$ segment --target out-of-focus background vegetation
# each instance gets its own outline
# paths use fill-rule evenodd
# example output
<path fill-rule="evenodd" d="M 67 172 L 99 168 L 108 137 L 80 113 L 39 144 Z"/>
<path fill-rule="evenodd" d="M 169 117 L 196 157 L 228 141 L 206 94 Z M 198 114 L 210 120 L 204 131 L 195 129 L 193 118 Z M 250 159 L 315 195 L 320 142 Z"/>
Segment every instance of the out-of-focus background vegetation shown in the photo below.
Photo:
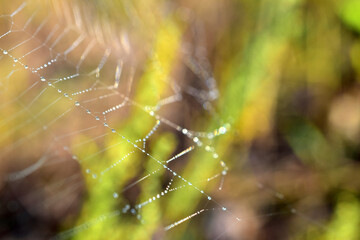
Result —
<path fill-rule="evenodd" d="M 278 0 L 224 0 L 188 1 L 142 0 L 132 1 L 30 1 L 16 21 L 23 23 L 35 12 L 37 13 L 26 31 L 33 34 L 44 19 L 49 19 L 37 36 L 43 43 L 58 21 L 65 30 L 67 25 L 77 25 L 81 18 L 80 30 L 85 34 L 88 42 L 98 41 L 97 49 L 86 60 L 86 70 L 92 70 L 102 56 L 106 47 L 115 49 L 115 55 L 126 60 L 124 74 L 129 78 L 133 68 L 135 72 L 130 98 L 144 106 L 154 106 L 172 91 L 171 81 L 182 89 L 182 101 L 158 110 L 159 115 L 186 129 L 209 132 L 222 126 L 228 127 L 226 134 L 202 141 L 217 150 L 218 158 L 202 148 L 196 149 L 183 159 L 169 166 L 204 191 L 231 212 L 207 211 L 164 233 L 164 227 L 192 214 L 207 205 L 211 208 L 217 206 L 196 191 L 179 189 L 142 209 L 143 225 L 131 214 L 124 214 L 92 224 L 92 220 L 129 204 L 139 203 L 160 192 L 171 178 L 164 169 L 124 192 L 126 186 L 157 169 L 157 165 L 138 151 L 98 182 L 86 170 L 99 171 L 133 150 L 133 146 L 124 144 L 109 148 L 120 141 L 120 136 L 108 135 L 100 141 L 96 137 L 107 130 L 90 133 L 78 133 L 61 143 L 70 147 L 66 150 L 83 161 L 78 162 L 59 150 L 58 144 L 49 144 L 55 136 L 94 125 L 95 121 L 75 111 L 35 138 L 15 150 L 8 150 L 11 145 L 40 126 L 35 120 L 24 127 L 17 127 L 32 115 L 24 113 L 7 120 L 24 109 L 19 101 L 0 108 L 0 171 L 2 178 L 0 186 L 0 237 L 4 239 L 47 239 L 63 231 L 89 223 L 69 238 L 76 239 L 280 239 L 360 240 L 360 83 L 360 2 L 356 0 Z M 155 123 L 154 119 L 137 108 L 129 107 L 114 114 L 108 119 L 109 125 L 131 140 L 143 138 Z M 170 127 L 162 126 L 150 139 L 147 151 L 158 159 L 165 160 L 191 145 L 191 140 Z M 23 70 L 11 74 L 12 64 L 5 55 L 0 55 L 0 100 L 4 103 L 11 101 L 29 86 L 33 75 Z M 18 181 L 8 181 L 8 175 L 33 163 L 43 155 L 49 146 L 56 154 L 50 158 L 55 162 Z M 39 116 L 40 121 L 49 122 L 73 104 L 62 98 L 52 110 Z M 29 111 L 36 114 L 58 97 L 49 89 Z M 71 75 L 73 66 L 59 63 L 59 67 L 45 71 L 48 78 Z M 71 80 L 60 87 L 74 91 L 89 88 L 89 78 L 84 77 L 79 80 Z M 50 57 L 46 50 L 23 60 L 30 65 L 37 66 Z M 1 15 L 13 12 L 22 2 L 0 1 Z M 101 71 L 100 81 L 112 85 L 115 66 Z M 120 102 L 118 98 L 92 105 L 84 105 L 102 111 Z M 222 170 L 220 159 L 229 167 L 226 176 L 209 182 L 203 181 Z M 0 47 L 8 50 L 19 37 L 0 38 Z M 0 36 L 8 30 L 9 22 L 2 17 L 0 28 Z M 68 59 L 73 62 L 80 59 L 82 50 L 75 50 Z M 43 88 L 35 89 L 33 95 L 25 96 L 23 102 L 31 102 Z M 22 46 L 21 55 L 36 47 L 36 43 Z M 217 86 L 210 86 L 206 80 L 213 77 Z M 68 41 L 67 47 L 77 39 L 70 35 Z M 120 88 L 126 93 L 127 87 L 125 79 Z M 118 192 L 119 196 L 114 199 L 113 192 Z M 188 89 L 199 89 L 196 94 Z M 234 216 L 241 218 L 239 223 Z"/>

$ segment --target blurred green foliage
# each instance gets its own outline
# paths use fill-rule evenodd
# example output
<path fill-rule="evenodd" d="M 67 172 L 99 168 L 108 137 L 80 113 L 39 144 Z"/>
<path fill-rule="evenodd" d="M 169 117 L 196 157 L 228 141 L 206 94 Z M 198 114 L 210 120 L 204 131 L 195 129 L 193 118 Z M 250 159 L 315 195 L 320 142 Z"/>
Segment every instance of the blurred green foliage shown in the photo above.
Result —
<path fill-rule="evenodd" d="M 211 144 L 219 155 L 219 159 L 213 158 L 210 152 L 201 149 L 193 151 L 175 171 L 217 199 L 228 203 L 233 214 L 243 216 L 245 222 L 255 219 L 256 230 L 240 230 L 228 239 L 239 239 L 245 235 L 250 239 L 360 239 L 359 165 L 360 150 L 360 90 L 359 86 L 360 66 L 360 2 L 356 0 L 334 1 L 279 0 L 185 1 L 168 1 L 148 0 L 131 2 L 117 1 L 91 1 L 93 10 L 102 23 L 126 28 L 130 35 L 137 33 L 145 50 L 151 49 L 137 75 L 132 99 L 144 106 L 154 106 L 171 91 L 170 78 L 180 84 L 195 84 L 197 80 L 183 72 L 181 50 L 185 42 L 205 49 L 219 88 L 219 96 L 214 105 L 215 113 L 211 115 L 192 106 L 196 114 L 186 114 L 186 128 L 210 132 L 227 123 L 231 126 L 228 132 L 211 140 L 204 140 L 204 144 Z M 142 202 L 162 191 L 166 175 L 165 169 L 157 170 L 159 164 L 137 152 L 122 161 L 120 166 L 112 169 L 98 182 L 94 180 L 94 176 L 86 173 L 87 169 L 103 169 L 135 149 L 116 135 L 108 135 L 102 145 L 94 141 L 80 149 L 75 145 L 90 139 L 86 134 L 78 134 L 72 141 L 72 152 L 82 159 L 81 166 L 87 188 L 84 204 L 75 225 L 82 225 L 104 214 L 112 212 L 131 202 Z M 73 236 L 74 239 L 154 239 L 161 238 L 162 227 L 190 215 L 207 203 L 199 192 L 187 189 L 176 191 L 142 209 L 141 214 L 145 224 L 141 225 L 134 216 L 123 215 L 101 221 Z M 226 220 L 206 213 L 183 223 L 166 233 L 169 239 L 212 239 L 212 224 Z M 140 139 L 157 123 L 140 109 L 131 108 L 127 117 L 118 121 L 114 127 L 123 135 L 131 139 Z M 190 143 L 170 131 L 161 131 L 153 136 L 146 151 L 162 161 L 168 159 L 180 148 Z M 206 179 L 219 172 L 221 158 L 230 168 L 222 191 L 218 191 L 218 181 L 208 183 Z M 145 175 L 156 171 L 151 180 L 140 181 L 135 192 L 122 191 L 125 187 Z M 273 217 L 264 217 L 264 209 L 270 209 L 270 214 L 287 210 L 286 224 Z M 4 98 L 11 99 L 22 91 L 23 82 L 17 81 Z M 232 217 L 231 232 L 241 228 Z M 252 209 L 251 216 L 242 215 L 241 208 Z M 69 220 L 63 223 L 63 230 L 75 224 Z M 199 23 L 203 39 L 194 33 Z M 19 111 L 16 106 L 8 109 L 6 114 Z M 265 183 L 266 187 L 259 190 L 258 183 Z M 4 64 L 0 70 L 5 73 L 8 66 Z M 68 105 L 62 104 L 59 111 L 64 111 Z M 52 101 L 54 96 L 49 95 L 46 101 Z M 113 198 L 113 192 L 119 193 L 119 197 Z M 9 122 L 1 130 L 11 127 Z M 174 187 L 179 187 L 182 183 L 174 183 Z M 177 114 L 179 119 L 186 113 Z M 296 209 L 296 213 L 291 213 L 290 209 Z"/>

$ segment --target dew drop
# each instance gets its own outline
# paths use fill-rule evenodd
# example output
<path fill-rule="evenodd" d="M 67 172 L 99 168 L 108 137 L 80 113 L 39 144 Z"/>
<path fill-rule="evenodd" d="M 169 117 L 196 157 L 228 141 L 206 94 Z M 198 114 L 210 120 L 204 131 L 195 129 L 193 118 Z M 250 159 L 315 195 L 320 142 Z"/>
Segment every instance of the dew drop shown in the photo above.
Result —
<path fill-rule="evenodd" d="M 40 77 L 40 80 L 43 82 L 47 80 L 43 77 Z"/>
<path fill-rule="evenodd" d="M 3 54 L 7 55 L 9 53 L 5 50 L 3 50 Z"/>
<path fill-rule="evenodd" d="M 75 106 L 80 106 L 80 104 L 77 100 L 75 103 Z"/>
<path fill-rule="evenodd" d="M 97 115 L 95 118 L 96 120 L 100 120 L 100 119 Z"/>
<path fill-rule="evenodd" d="M 281 199 L 285 198 L 284 197 L 284 195 L 278 192 L 274 195 L 278 198 Z"/>
<path fill-rule="evenodd" d="M 96 78 L 99 78 L 100 74 L 100 69 L 98 67 L 96 70 Z"/>
<path fill-rule="evenodd" d="M 114 198 L 118 198 L 119 197 L 118 193 L 114 192 L 113 195 Z"/>
<path fill-rule="evenodd" d="M 15 58 L 13 60 L 15 63 L 19 61 L 17 60 L 19 59 Z"/>
<path fill-rule="evenodd" d="M 28 66 L 26 65 L 23 67 L 26 69 L 28 69 Z"/>
<path fill-rule="evenodd" d="M 227 130 L 226 128 L 222 126 L 222 127 L 219 128 L 219 133 L 221 134 L 225 134 Z"/>

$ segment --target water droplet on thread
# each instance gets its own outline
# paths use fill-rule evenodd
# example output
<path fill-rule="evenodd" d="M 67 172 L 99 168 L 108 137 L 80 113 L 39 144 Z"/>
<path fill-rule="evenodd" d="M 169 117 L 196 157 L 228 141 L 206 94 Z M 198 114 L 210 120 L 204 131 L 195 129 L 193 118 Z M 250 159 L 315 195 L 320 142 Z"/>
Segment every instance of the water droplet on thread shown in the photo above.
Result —
<path fill-rule="evenodd" d="M 98 67 L 96 70 L 96 78 L 99 78 L 100 74 L 100 69 Z"/>
<path fill-rule="evenodd" d="M 219 128 L 219 133 L 221 134 L 225 134 L 227 130 L 226 128 L 222 126 L 222 127 Z"/>

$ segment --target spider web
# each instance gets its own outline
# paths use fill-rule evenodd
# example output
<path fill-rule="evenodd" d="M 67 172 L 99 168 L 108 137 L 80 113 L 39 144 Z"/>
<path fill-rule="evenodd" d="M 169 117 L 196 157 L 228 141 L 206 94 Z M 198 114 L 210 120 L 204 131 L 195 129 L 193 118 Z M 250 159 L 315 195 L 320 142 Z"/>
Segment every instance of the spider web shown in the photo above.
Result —
<path fill-rule="evenodd" d="M 181 44 L 181 32 L 159 31 L 159 35 L 166 35 L 166 44 L 155 37 L 140 39 L 126 31 L 118 33 L 113 29 L 109 30 L 111 38 L 101 24 L 89 27 L 82 17 L 81 8 L 73 8 L 70 14 L 64 9 L 65 18 L 38 14 L 28 14 L 26 1 L 9 14 L 1 15 L 0 51 L 1 77 L 0 83 L 1 99 L 0 109 L 1 145 L 0 153 L 4 164 L 10 165 L 11 169 L 6 176 L 6 181 L 26 185 L 24 181 L 47 171 L 51 172 L 39 188 L 47 186 L 49 193 L 42 204 L 34 192 L 22 198 L 34 214 L 42 214 L 56 202 L 65 202 L 57 211 L 71 211 L 73 203 L 86 201 L 76 223 L 65 224 L 64 230 L 55 235 L 53 239 L 66 239 L 96 232 L 98 239 L 107 234 L 99 232 L 100 226 L 109 224 L 122 216 L 125 222 L 116 223 L 147 229 L 143 231 L 154 232 L 159 225 L 165 231 L 172 230 L 185 223 L 191 222 L 199 215 L 223 214 L 230 216 L 231 224 L 241 224 L 248 221 L 208 194 L 215 188 L 221 192 L 229 168 L 217 150 L 217 140 L 231 131 L 231 124 L 219 118 L 213 105 L 219 94 L 206 55 L 194 56 L 186 44 Z M 171 77 L 171 66 L 167 66 L 167 62 L 176 62 L 174 54 L 180 55 L 182 66 L 198 79 L 197 85 Z M 200 124 L 189 124 L 184 113 L 194 104 L 205 117 L 198 117 Z M 283 199 L 284 195 L 256 180 L 256 187 L 262 192 L 268 192 L 277 199 Z M 204 171 L 191 173 L 190 169 L 199 158 L 206 158 Z M 290 207 L 285 211 L 272 211 L 269 215 L 289 213 L 307 218 Z M 153 216 L 156 211 L 162 211 L 162 219 Z M 180 53 L 174 53 L 173 47 L 178 45 Z M 206 131 L 207 126 L 217 125 L 210 131 Z M 169 52 L 164 54 L 160 51 L 161 46 Z M 226 231 L 227 226 L 221 235 L 212 238 L 221 238 Z M 193 202 L 190 210 L 185 203 Z"/>

